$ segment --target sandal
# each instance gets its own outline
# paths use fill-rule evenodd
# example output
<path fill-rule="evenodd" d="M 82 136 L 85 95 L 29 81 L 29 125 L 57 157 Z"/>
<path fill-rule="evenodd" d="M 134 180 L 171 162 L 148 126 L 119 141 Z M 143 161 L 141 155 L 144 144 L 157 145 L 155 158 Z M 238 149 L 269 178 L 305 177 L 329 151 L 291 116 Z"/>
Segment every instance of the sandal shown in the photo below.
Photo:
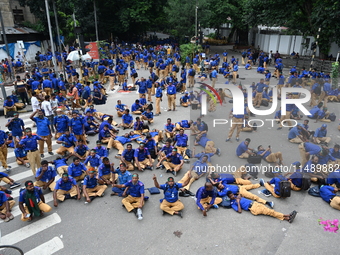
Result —
<path fill-rule="evenodd" d="M 288 221 L 290 223 L 292 223 L 294 220 L 297 214 L 298 213 L 294 210 L 290 215 L 290 217 Z"/>

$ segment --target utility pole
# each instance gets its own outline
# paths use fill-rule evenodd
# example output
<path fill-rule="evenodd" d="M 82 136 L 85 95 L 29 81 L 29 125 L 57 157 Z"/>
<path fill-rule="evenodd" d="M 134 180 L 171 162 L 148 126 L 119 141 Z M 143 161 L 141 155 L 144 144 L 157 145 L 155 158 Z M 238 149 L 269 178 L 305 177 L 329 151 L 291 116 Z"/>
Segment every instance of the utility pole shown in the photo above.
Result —
<path fill-rule="evenodd" d="M 197 29 L 198 31 L 197 26 L 197 21 L 198 17 L 196 16 L 198 16 L 197 11 L 198 13 L 198 0 L 196 0 L 195 13 L 195 41 L 197 38 Z"/>
<path fill-rule="evenodd" d="M 98 30 L 97 18 L 96 9 L 96 0 L 93 0 L 94 8 L 94 13 L 95 25 L 96 35 L 96 39 L 97 43 L 99 41 Z"/>
<path fill-rule="evenodd" d="M 310 66 L 310 71 L 312 70 L 313 66 L 314 59 L 315 57 L 318 44 L 319 37 L 320 35 L 321 27 L 319 27 L 318 32 L 315 43 L 315 46 L 314 46 L 312 58 Z"/>
<path fill-rule="evenodd" d="M 49 12 L 48 0 L 45 0 L 46 12 L 48 24 L 50 40 L 51 44 L 52 56 L 52 62 L 54 67 L 56 67 L 55 48 L 54 50 L 54 48 L 52 32 L 51 25 L 50 17 Z"/>

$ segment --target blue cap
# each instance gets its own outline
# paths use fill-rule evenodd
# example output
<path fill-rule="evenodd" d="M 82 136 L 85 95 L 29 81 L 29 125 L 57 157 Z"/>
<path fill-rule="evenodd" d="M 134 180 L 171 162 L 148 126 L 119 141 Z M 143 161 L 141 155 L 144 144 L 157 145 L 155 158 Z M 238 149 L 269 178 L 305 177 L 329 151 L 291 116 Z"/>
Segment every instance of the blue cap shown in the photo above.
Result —
<path fill-rule="evenodd" d="M 327 128 L 327 124 L 323 124 L 322 126 L 323 128 Z"/>
<path fill-rule="evenodd" d="M 300 165 L 302 164 L 298 161 L 296 161 L 291 164 L 293 165 Z"/>
<path fill-rule="evenodd" d="M 273 173 L 281 173 L 281 171 L 279 167 L 275 167 L 273 171 Z"/>

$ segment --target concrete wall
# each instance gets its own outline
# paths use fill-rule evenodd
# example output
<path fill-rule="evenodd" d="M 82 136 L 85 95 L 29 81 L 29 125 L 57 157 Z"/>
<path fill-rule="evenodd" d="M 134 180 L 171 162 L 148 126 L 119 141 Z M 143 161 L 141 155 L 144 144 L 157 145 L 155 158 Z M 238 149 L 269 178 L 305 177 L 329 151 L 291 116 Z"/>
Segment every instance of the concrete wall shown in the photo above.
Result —
<path fill-rule="evenodd" d="M 277 50 L 281 54 L 290 55 L 294 51 L 302 56 L 310 56 L 314 53 L 311 49 L 311 44 L 316 40 L 310 36 L 306 38 L 310 40 L 307 48 L 305 48 L 304 44 L 307 40 L 300 35 L 279 35 L 275 34 L 271 35 L 266 34 L 262 34 L 256 33 L 255 48 L 259 45 L 261 50 L 268 52 L 273 51 L 274 54 Z M 332 54 L 334 58 L 340 50 L 340 46 L 333 42 L 328 55 Z M 316 56 L 319 56 L 319 51 L 317 47 Z"/>
<path fill-rule="evenodd" d="M 29 7 L 21 7 L 18 0 L 0 0 L 0 6 L 2 10 L 2 13 L 5 27 L 12 27 L 15 25 L 14 21 L 13 10 L 17 9 L 23 11 L 24 21 L 30 21 L 28 22 L 33 23 L 37 22 L 37 21 L 36 17 L 32 14 Z"/>
<path fill-rule="evenodd" d="M 0 2 L 0 6 L 2 13 L 2 17 L 4 22 L 4 26 L 7 27 L 13 27 L 14 25 L 13 14 L 10 5 L 9 0 L 1 0 Z"/>

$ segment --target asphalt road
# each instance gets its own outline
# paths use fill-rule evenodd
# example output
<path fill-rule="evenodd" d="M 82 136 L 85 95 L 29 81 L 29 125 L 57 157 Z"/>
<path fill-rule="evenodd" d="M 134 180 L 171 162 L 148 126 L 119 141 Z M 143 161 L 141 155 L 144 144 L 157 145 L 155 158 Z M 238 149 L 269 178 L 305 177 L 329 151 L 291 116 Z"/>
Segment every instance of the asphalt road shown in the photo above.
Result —
<path fill-rule="evenodd" d="M 29 223 L 20 221 L 19 213 L 10 223 L 0 222 L 2 241 L 15 244 L 30 254 L 133 254 L 181 254 L 185 253 L 196 254 L 306 254 L 338 254 L 338 234 L 325 232 L 318 222 L 319 217 L 333 220 L 339 216 L 339 211 L 332 208 L 320 198 L 311 197 L 305 192 L 292 192 L 292 196 L 286 199 L 268 198 L 275 203 L 275 210 L 287 214 L 294 210 L 299 212 L 293 224 L 266 216 L 254 216 L 249 212 L 237 213 L 232 209 L 211 209 L 204 218 L 195 204 L 195 200 L 191 197 L 181 199 L 185 206 L 183 220 L 177 216 L 163 215 L 158 205 L 162 195 L 150 195 L 146 190 L 146 195 L 150 196 L 143 209 L 144 220 L 140 221 L 132 214 L 127 213 L 121 205 L 121 198 L 108 196 L 111 192 L 108 188 L 103 198 L 96 199 L 90 204 L 85 205 L 83 198 L 79 201 L 69 200 L 59 204 L 58 208 L 54 208 L 41 219 L 36 219 Z M 219 125 L 213 128 L 213 119 L 227 119 L 232 106 L 229 102 L 203 118 L 209 126 L 208 136 L 222 150 L 222 155 L 213 157 L 212 165 L 240 167 L 245 161 L 236 157 L 235 150 L 239 143 L 235 141 L 235 133 L 230 143 L 226 141 L 229 125 Z M 300 158 L 297 145 L 287 142 L 288 129 L 276 130 L 277 126 L 272 127 L 266 122 L 265 126 L 252 133 L 241 133 L 240 139 L 251 138 L 250 148 L 254 148 L 261 144 L 265 146 L 271 145 L 273 152 L 282 151 L 284 165 L 289 165 Z M 197 118 L 199 111 L 193 111 L 188 108 L 178 107 L 176 112 L 166 112 L 167 100 L 162 101 L 162 114 L 155 118 L 154 128 L 161 129 L 169 116 L 175 122 L 185 119 Z M 114 107 L 118 98 L 130 106 L 138 96 L 137 92 L 121 93 L 109 92 L 107 104 L 95 107 L 99 111 L 114 114 Z M 141 172 L 140 177 L 146 188 L 154 186 L 152 176 L 156 175 L 160 184 L 164 183 L 169 175 L 163 170 Z M 13 152 L 7 161 L 14 164 L 11 176 L 22 183 L 31 178 L 30 170 L 24 167 L 16 167 Z M 264 75 L 257 74 L 255 69 L 246 72 L 241 65 L 239 72 L 242 84 L 249 85 L 253 82 L 258 82 Z M 338 121 L 328 124 L 328 131 L 332 139 L 331 146 L 339 141 Z M 328 109 L 339 117 L 339 104 L 330 102 Z M 192 185 L 191 191 L 195 192 L 199 187 L 204 185 L 204 177 Z M 174 180 L 179 181 L 190 165 L 186 164 Z M 226 87 L 224 78 L 219 75 L 216 87 Z M 119 161 L 114 158 L 116 151 L 111 151 L 109 159 L 117 165 Z M 212 52 L 216 51 L 221 54 L 226 47 L 212 47 Z M 322 124 L 311 121 L 310 126 L 313 131 Z M 94 148 L 97 137 L 90 137 L 90 148 Z M 27 113 L 20 116 L 31 126 Z M 139 71 L 139 77 L 147 77 L 148 71 Z M 1 116 L 0 124 L 3 128 L 7 120 Z M 45 153 L 47 160 L 56 158 Z M 275 85 L 277 81 L 273 78 L 270 85 Z M 266 119 L 266 116 L 257 116 L 256 119 Z M 52 193 L 45 191 L 46 197 L 50 197 Z M 250 191 L 257 195 L 260 189 Z M 260 176 L 268 180 L 261 172 Z M 53 206 L 50 198 L 48 204 Z M 230 49 L 229 56 L 234 54 Z M 177 95 L 177 106 L 180 104 Z M 197 147 L 196 153 L 202 149 Z M 54 151 L 59 147 L 54 145 Z M 264 195 L 258 195 L 265 199 Z"/>

